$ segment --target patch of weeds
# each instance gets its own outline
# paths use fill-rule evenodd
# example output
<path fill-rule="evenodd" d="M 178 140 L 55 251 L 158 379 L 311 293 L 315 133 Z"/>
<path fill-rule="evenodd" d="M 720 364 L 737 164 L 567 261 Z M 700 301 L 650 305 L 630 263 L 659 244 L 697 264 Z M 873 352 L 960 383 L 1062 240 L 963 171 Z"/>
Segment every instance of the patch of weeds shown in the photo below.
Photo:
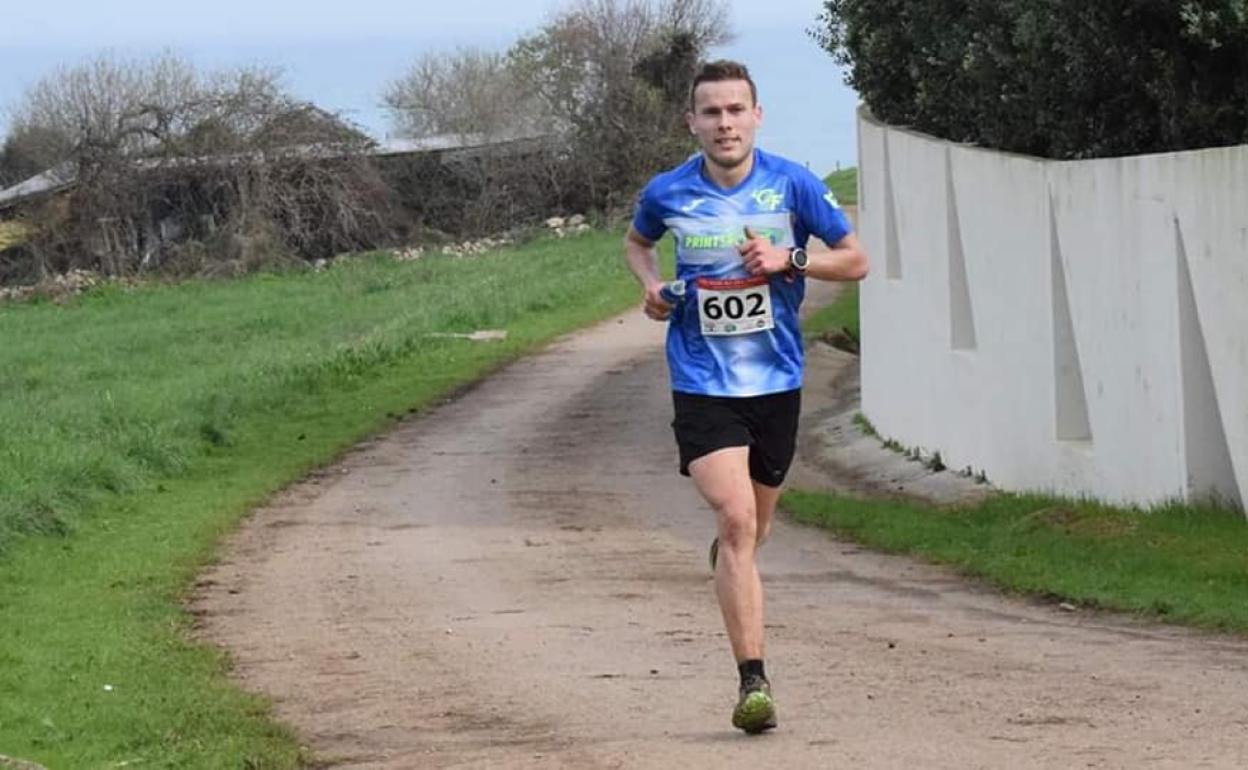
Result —
<path fill-rule="evenodd" d="M 974 480 L 975 483 L 983 485 L 989 483 L 985 470 L 976 471 L 970 464 L 957 473 L 962 477 Z"/>
<path fill-rule="evenodd" d="M 860 355 L 861 342 L 856 332 L 848 326 L 842 326 L 838 329 L 834 329 L 823 332 L 820 336 L 821 340 L 832 347 L 855 356 Z"/>
<path fill-rule="evenodd" d="M 945 471 L 947 467 L 939 450 L 928 453 L 924 448 L 918 446 L 908 447 L 893 439 L 886 439 L 880 436 L 872 424 L 859 412 L 853 419 L 853 423 L 866 435 L 881 440 L 882 446 L 886 449 L 901 455 L 908 460 L 919 463 L 933 473 L 937 473 Z M 968 465 L 967 472 L 970 470 Z"/>
<path fill-rule="evenodd" d="M 874 426 L 863 413 L 859 412 L 853 416 L 852 423 L 861 430 L 863 434 L 875 438 L 879 438 L 879 435 Z"/>

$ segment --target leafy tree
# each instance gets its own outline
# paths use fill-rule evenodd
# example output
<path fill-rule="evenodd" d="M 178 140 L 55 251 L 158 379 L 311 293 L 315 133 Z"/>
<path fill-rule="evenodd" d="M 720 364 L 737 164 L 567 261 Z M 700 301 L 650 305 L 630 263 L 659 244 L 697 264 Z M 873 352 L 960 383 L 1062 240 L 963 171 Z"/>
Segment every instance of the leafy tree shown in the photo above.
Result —
<path fill-rule="evenodd" d="M 1234 144 L 1248 141 L 1248 0 L 1101 0 L 1091 3 L 1080 0 L 827 0 L 814 36 L 848 71 L 848 79 L 879 118 L 957 141 L 1057 158 L 1100 157 Z"/>

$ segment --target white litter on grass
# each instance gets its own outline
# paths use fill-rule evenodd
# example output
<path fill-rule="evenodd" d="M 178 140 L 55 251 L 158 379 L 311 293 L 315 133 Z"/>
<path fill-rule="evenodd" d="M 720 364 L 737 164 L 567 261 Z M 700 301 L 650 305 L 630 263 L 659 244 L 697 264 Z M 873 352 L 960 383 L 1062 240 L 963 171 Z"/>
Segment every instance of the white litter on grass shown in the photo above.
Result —
<path fill-rule="evenodd" d="M 554 232 L 557 237 L 562 238 L 570 234 L 578 234 L 590 231 L 592 227 L 586 220 L 585 215 L 577 214 L 566 218 L 562 217 L 551 217 L 544 221 L 545 227 Z"/>
<path fill-rule="evenodd" d="M 479 330 L 469 333 L 431 333 L 427 336 L 436 337 L 464 339 L 477 342 L 486 341 L 497 341 L 506 339 L 508 334 L 506 330 Z"/>
<path fill-rule="evenodd" d="M 111 684 L 104 684 L 103 686 L 103 690 L 107 692 L 112 692 L 114 688 Z"/>

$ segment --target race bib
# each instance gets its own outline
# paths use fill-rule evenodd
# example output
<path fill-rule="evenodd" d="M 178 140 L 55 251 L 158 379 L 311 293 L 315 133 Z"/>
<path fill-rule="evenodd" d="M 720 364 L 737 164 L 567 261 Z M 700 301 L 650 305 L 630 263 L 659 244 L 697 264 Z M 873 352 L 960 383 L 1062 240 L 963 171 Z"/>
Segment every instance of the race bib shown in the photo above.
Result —
<path fill-rule="evenodd" d="M 770 284 L 766 275 L 751 278 L 718 280 L 703 278 L 697 279 L 697 301 L 701 332 L 707 336 L 725 336 L 747 334 L 774 329 Z"/>

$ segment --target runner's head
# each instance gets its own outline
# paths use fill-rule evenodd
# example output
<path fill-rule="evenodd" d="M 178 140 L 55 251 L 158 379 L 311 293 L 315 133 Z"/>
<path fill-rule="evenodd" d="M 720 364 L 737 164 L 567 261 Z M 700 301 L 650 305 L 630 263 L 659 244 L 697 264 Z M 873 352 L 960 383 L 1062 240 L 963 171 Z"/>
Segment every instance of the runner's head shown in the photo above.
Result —
<path fill-rule="evenodd" d="M 737 168 L 752 156 L 756 130 L 762 119 L 762 110 L 757 101 L 757 89 L 746 67 L 738 62 L 720 60 L 703 64 L 694 79 L 690 92 L 689 110 L 686 114 L 686 122 L 701 146 L 705 157 L 711 162 L 725 169 Z"/>

